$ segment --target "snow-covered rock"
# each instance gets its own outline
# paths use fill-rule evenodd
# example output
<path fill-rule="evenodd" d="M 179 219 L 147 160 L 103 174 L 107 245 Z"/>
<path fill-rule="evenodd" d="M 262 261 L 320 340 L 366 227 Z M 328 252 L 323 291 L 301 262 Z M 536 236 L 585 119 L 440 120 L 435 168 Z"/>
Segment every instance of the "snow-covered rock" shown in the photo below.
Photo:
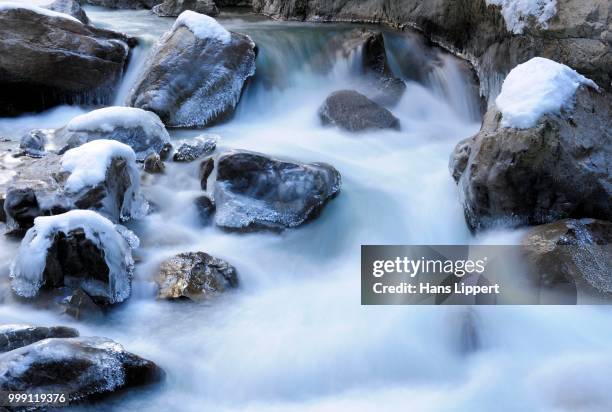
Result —
<path fill-rule="evenodd" d="M 97 104 L 109 101 L 124 72 L 131 48 L 136 44 L 136 40 L 121 34 L 85 25 L 70 15 L 22 3 L 0 3 L 0 74 L 0 116 L 14 115 L 29 111 L 37 111 L 62 103 Z"/>
<path fill-rule="evenodd" d="M 502 113 L 495 107 L 489 108 L 480 132 L 475 136 L 459 143 L 451 157 L 451 172 L 458 183 L 460 196 L 469 226 L 476 230 L 498 225 L 510 226 L 543 224 L 566 218 L 589 218 L 612 220 L 612 209 L 610 205 L 612 190 L 612 100 L 609 95 L 593 88 L 590 82 L 569 81 L 555 86 L 534 84 L 529 76 L 523 77 L 524 85 L 514 76 L 511 93 L 501 98 L 507 112 Z M 509 112 L 511 120 L 529 128 L 506 127 Z M 574 74 L 562 68 L 562 79 L 567 75 L 576 79 Z M 577 88 L 574 95 L 563 87 Z"/>
<path fill-rule="evenodd" d="M 537 57 L 519 65 L 510 72 L 503 83 L 501 94 L 496 98 L 496 104 L 502 115 L 502 126 L 524 129 L 534 127 L 544 114 L 560 114 L 562 110 L 571 111 L 575 102 L 575 94 L 580 86 L 586 86 L 598 89 L 597 85 L 592 81 L 586 78 L 567 66 L 544 58 Z"/>
<path fill-rule="evenodd" d="M 122 389 L 157 382 L 163 377 L 163 371 L 154 363 L 127 351 L 119 344 L 109 339 L 96 337 L 82 337 L 80 338 L 57 338 L 45 339 L 0 355 L 0 388 L 5 391 L 19 391 L 43 393 L 54 393 L 63 392 L 68 394 L 69 402 L 80 401 L 109 394 Z"/>
<path fill-rule="evenodd" d="M 188 10 L 210 16 L 216 16 L 219 14 L 219 10 L 213 0 L 165 0 L 164 2 L 156 6 L 152 9 L 155 14 L 159 16 L 165 16 L 167 17 L 178 16 L 183 12 Z"/>
<path fill-rule="evenodd" d="M 495 5 L 501 7 L 501 13 L 504 18 L 508 30 L 515 34 L 521 34 L 532 18 L 541 28 L 547 28 L 549 20 L 554 17 L 557 12 L 557 0 L 486 0 L 487 5 Z"/>
<path fill-rule="evenodd" d="M 6 352 L 29 345 L 40 340 L 51 338 L 71 338 L 79 336 L 78 330 L 72 328 L 60 326 L 45 327 L 26 324 L 5 324 L 0 326 L 0 354 Z"/>
<path fill-rule="evenodd" d="M 317 215 L 329 200 L 339 192 L 341 184 L 340 173 L 330 165 L 320 163 L 306 164 L 277 160 L 261 154 L 243 151 L 231 151 L 220 156 L 217 160 L 214 188 L 214 199 L 216 206 L 215 223 L 224 229 L 242 231 L 264 229 L 276 230 L 297 227 Z"/>
<path fill-rule="evenodd" d="M 11 265 L 10 275 L 12 288 L 18 295 L 28 298 L 36 297 L 42 288 L 54 288 L 66 286 L 73 288 L 80 288 L 92 298 L 96 303 L 105 305 L 122 302 L 130 296 L 133 267 L 132 249 L 138 246 L 138 238 L 125 228 L 114 225 L 111 221 L 92 211 L 82 210 L 74 210 L 60 215 L 39 217 L 34 220 L 34 226 L 28 230 L 19 248 L 18 254 Z"/>
<path fill-rule="evenodd" d="M 255 72 L 256 46 L 248 36 L 229 32 L 212 18 L 195 12 L 187 11 L 181 14 L 170 31 L 163 36 L 155 47 L 127 100 L 129 106 L 137 107 L 157 113 L 168 127 L 188 127 L 205 126 L 224 119 L 232 114 L 239 101 L 245 83 Z"/>
<path fill-rule="evenodd" d="M 352 90 L 340 90 L 329 95 L 319 109 L 318 114 L 323 124 L 336 126 L 351 132 L 357 132 L 380 129 L 400 129 L 400 122 L 390 111 L 376 103 L 360 93 Z"/>
<path fill-rule="evenodd" d="M 74 149 L 69 150 L 62 156 L 50 153 L 40 159 L 35 160 L 26 158 L 16 167 L 16 174 L 5 184 L 6 190 L 4 209 L 6 213 L 9 230 L 24 230 L 30 227 L 37 216 L 58 214 L 73 209 L 87 209 L 96 210 L 115 222 L 142 217 L 148 212 L 148 205 L 140 192 L 140 176 L 139 169 L 135 162 L 135 153 L 129 146 L 113 140 L 95 140 Z"/>
<path fill-rule="evenodd" d="M 219 136 L 215 135 L 205 135 L 196 136 L 195 138 L 183 141 L 173 156 L 173 161 L 184 162 L 188 162 L 193 161 L 202 156 L 213 152 L 216 148 L 217 141 L 219 140 Z"/>
<path fill-rule="evenodd" d="M 157 298 L 164 299 L 171 299 L 188 298 L 192 300 L 201 300 L 223 292 L 227 289 L 238 286 L 238 278 L 235 268 L 226 262 L 202 252 L 190 252 L 176 255 L 162 262 L 160 266 L 157 281 L 159 289 Z"/>

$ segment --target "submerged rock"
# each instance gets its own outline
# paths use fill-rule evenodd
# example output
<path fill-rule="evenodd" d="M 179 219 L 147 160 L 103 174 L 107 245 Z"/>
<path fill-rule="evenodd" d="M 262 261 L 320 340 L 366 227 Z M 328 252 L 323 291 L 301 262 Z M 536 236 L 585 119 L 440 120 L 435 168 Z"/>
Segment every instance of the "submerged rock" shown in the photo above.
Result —
<path fill-rule="evenodd" d="M 204 299 L 225 291 L 226 289 L 238 286 L 238 279 L 235 268 L 226 262 L 202 252 L 190 252 L 179 254 L 163 262 L 160 266 L 157 282 L 159 287 L 158 298 L 167 299 L 188 298 L 194 300 Z"/>
<path fill-rule="evenodd" d="M 380 129 L 391 129 L 400 130 L 399 120 L 392 113 L 387 110 L 358 92 L 350 90 L 342 90 L 333 93 L 327 98 L 319 110 L 319 116 L 324 125 L 333 125 L 339 127 L 348 131 L 355 132 Z"/>
<path fill-rule="evenodd" d="M 480 132 L 475 136 L 459 143 L 450 161 L 451 171 L 458 184 L 467 222 L 472 229 L 478 230 L 497 225 L 509 226 L 543 224 L 570 217 L 589 217 L 612 221 L 610 202 L 612 195 L 612 144 L 612 98 L 587 86 L 580 86 L 571 78 L 575 75 L 565 69 L 557 78 L 554 86 L 541 88 L 542 95 L 533 95 L 534 86 L 523 87 L 515 85 L 517 103 L 510 105 L 517 113 L 508 112 L 504 116 L 496 106 L 489 109 Z M 572 97 L 570 88 L 566 101 L 558 101 L 567 86 L 564 82 L 577 89 Z M 518 110 L 535 99 L 543 99 L 537 108 Z M 555 107 L 559 110 L 532 116 L 537 109 Z M 522 129 L 505 122 L 513 121 L 526 126 Z M 506 101 L 506 94 L 502 94 L 502 103 Z"/>
<path fill-rule="evenodd" d="M 94 5 L 101 6 L 109 8 L 122 9 L 150 9 L 155 6 L 161 3 L 164 0 L 84 0 L 84 2 Z"/>
<path fill-rule="evenodd" d="M 171 30 L 160 39 L 127 100 L 129 106 L 137 107 L 155 112 L 168 127 L 202 127 L 226 118 L 232 114 L 238 103 L 245 83 L 255 72 L 256 46 L 248 36 L 228 31 L 210 17 L 187 10 L 179 16 Z"/>
<path fill-rule="evenodd" d="M 203 195 L 198 197 L 194 200 L 194 204 L 197 210 L 198 216 L 202 225 L 206 225 L 210 223 L 215 210 L 215 206 L 211 199 L 207 195 Z"/>
<path fill-rule="evenodd" d="M 89 20 L 85 12 L 82 10 L 80 2 L 77 0 L 55 0 L 49 5 L 45 7 L 50 10 L 58 12 L 67 14 L 75 18 L 84 24 L 88 24 Z"/>
<path fill-rule="evenodd" d="M 544 225 L 536 226 L 527 232 L 522 241 L 525 259 L 537 270 L 533 271 L 539 277 L 535 280 L 540 287 L 571 295 L 575 299 L 578 293 L 585 293 L 590 295 L 612 297 L 612 222 L 590 219 L 567 219 Z"/>
<path fill-rule="evenodd" d="M 157 174 L 164 173 L 165 169 L 165 165 L 158 154 L 153 153 L 148 155 L 144 161 L 144 171 L 151 174 Z"/>
<path fill-rule="evenodd" d="M 33 227 L 29 229 L 21 243 L 18 253 L 11 266 L 11 285 L 17 295 L 27 298 L 37 297 L 41 289 L 51 289 L 65 287 L 80 288 L 98 304 L 107 305 L 122 302 L 130 296 L 133 267 L 132 249 L 138 246 L 138 240 L 134 234 L 121 226 L 115 226 L 107 219 L 92 211 L 75 210 L 60 215 L 36 218 Z"/>
<path fill-rule="evenodd" d="M 69 338 L 78 337 L 80 333 L 75 329 L 61 326 L 43 327 L 26 324 L 10 324 L 6 325 L 0 325 L 0 353 L 11 351 L 48 338 Z"/>
<path fill-rule="evenodd" d="M 94 337 L 84 337 L 80 338 L 59 338 L 45 339 L 0 355 L 0 391 L 18 391 L 48 393 L 66 392 L 70 402 L 86 400 L 115 392 L 119 390 L 157 382 L 162 378 L 163 372 L 156 364 L 127 351 L 119 344 L 109 339 Z"/>
<path fill-rule="evenodd" d="M 122 76 L 132 47 L 136 44 L 136 40 L 121 34 L 85 25 L 71 16 L 28 5 L 16 6 L 3 3 L 0 7 L 0 87 L 0 116 L 11 116 L 25 112 L 42 110 L 63 103 L 94 104 L 109 102 Z"/>
<path fill-rule="evenodd" d="M 277 160 L 261 154 L 243 151 L 232 151 L 220 156 L 217 161 L 217 171 L 214 189 L 214 197 L 216 205 L 215 223 L 222 228 L 241 231 L 261 229 L 269 229 L 276 230 L 295 227 L 300 225 L 317 215 L 328 201 L 340 191 L 341 179 L 339 172 L 330 165 L 320 163 L 306 164 Z"/>
<path fill-rule="evenodd" d="M 98 211 L 115 222 L 140 217 L 146 214 L 148 206 L 140 191 L 140 173 L 135 161 L 135 154 L 130 147 L 115 141 L 97 140 L 66 152 L 63 156 L 48 154 L 41 159 L 22 161 L 11 180 L 6 183 L 4 206 L 9 230 L 22 231 L 32 226 L 35 217 L 47 215 L 55 215 L 74 209 L 90 209 Z"/>
<path fill-rule="evenodd" d="M 214 17 L 219 14 L 219 10 L 213 0 L 166 0 L 154 7 L 153 11 L 156 15 L 166 17 L 174 17 L 178 16 L 184 11 L 188 10 Z"/>
<path fill-rule="evenodd" d="M 183 142 L 174 155 L 172 160 L 179 162 L 191 162 L 204 155 L 212 153 L 216 148 L 218 136 L 208 135 L 202 135 L 184 142 Z"/>

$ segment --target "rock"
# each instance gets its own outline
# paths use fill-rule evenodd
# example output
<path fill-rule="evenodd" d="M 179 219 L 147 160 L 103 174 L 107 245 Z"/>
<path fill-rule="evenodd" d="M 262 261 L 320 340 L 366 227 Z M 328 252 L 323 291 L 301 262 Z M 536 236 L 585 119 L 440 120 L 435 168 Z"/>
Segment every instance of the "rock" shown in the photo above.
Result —
<path fill-rule="evenodd" d="M 215 205 L 208 196 L 204 195 L 198 197 L 194 200 L 194 204 L 197 210 L 201 225 L 206 225 L 210 223 L 215 210 Z"/>
<path fill-rule="evenodd" d="M 164 17 L 175 17 L 180 15 L 184 11 L 188 10 L 214 17 L 218 15 L 219 11 L 214 1 L 210 0 L 165 0 L 164 2 L 154 7 L 153 6 L 153 11 L 156 15 Z"/>
<path fill-rule="evenodd" d="M 218 137 L 216 136 L 201 135 L 193 139 L 183 142 L 174 155 L 172 160 L 179 162 L 191 162 L 204 155 L 212 153 L 216 148 Z"/>
<path fill-rule="evenodd" d="M 327 98 L 319 110 L 319 116 L 324 125 L 333 125 L 351 132 L 355 132 L 379 129 L 400 129 L 399 120 L 390 112 L 365 96 L 355 91 L 349 90 L 341 90 L 333 93 Z"/>
<path fill-rule="evenodd" d="M 238 286 L 238 279 L 235 268 L 226 262 L 202 252 L 181 253 L 161 263 L 157 281 L 159 288 L 158 299 L 170 299 L 187 298 L 193 300 L 205 299 L 223 292 L 227 289 Z"/>
<path fill-rule="evenodd" d="M 243 151 L 231 151 L 220 156 L 217 161 L 217 173 L 214 185 L 214 197 L 216 204 L 215 224 L 227 230 L 244 231 L 262 229 L 276 230 L 296 227 L 317 216 L 327 202 L 340 191 L 341 179 L 339 172 L 330 165 L 320 163 L 306 164 L 277 160 L 261 154 Z"/>
<path fill-rule="evenodd" d="M 117 9 L 150 9 L 159 4 L 164 0 L 84 0 L 84 2 L 94 5 Z"/>
<path fill-rule="evenodd" d="M 91 296 L 88 295 L 84 290 L 78 287 L 69 291 L 68 295 L 63 298 L 59 303 L 59 307 L 61 308 L 61 313 L 65 314 L 77 320 L 85 320 L 83 319 L 92 320 L 101 319 L 104 314 L 102 308 L 95 303 Z"/>
<path fill-rule="evenodd" d="M 14 176 L 6 185 L 4 207 L 9 231 L 24 231 L 31 227 L 35 218 L 39 216 L 56 215 L 74 209 L 87 209 L 96 210 L 115 222 L 144 216 L 149 208 L 140 191 L 140 172 L 136 165 L 134 152 L 127 146 L 113 141 L 98 140 L 67 152 L 62 156 L 50 153 L 40 159 L 24 159 L 19 165 Z M 99 152 L 100 146 L 103 150 L 110 145 L 122 147 L 127 153 Z"/>
<path fill-rule="evenodd" d="M 14 350 L 48 338 L 69 338 L 78 337 L 79 333 L 76 329 L 60 326 L 42 327 L 26 324 L 8 324 L 0 325 L 0 354 L 6 352 Z"/>
<path fill-rule="evenodd" d="M 578 220 L 568 219 L 531 228 L 525 235 L 522 241 L 524 255 L 527 262 L 534 266 L 537 277 L 536 281 L 539 286 L 548 289 L 556 290 L 560 293 L 572 294 L 575 300 L 576 292 L 597 296 L 612 297 L 612 222 L 590 219 L 582 219 Z"/>
<path fill-rule="evenodd" d="M 165 169 L 165 166 L 158 154 L 153 153 L 148 155 L 144 161 L 144 171 L 151 174 L 157 174 L 164 173 Z"/>
<path fill-rule="evenodd" d="M 39 111 L 60 104 L 103 104 L 109 102 L 123 74 L 132 47 L 136 44 L 136 40 L 121 34 L 85 25 L 72 17 L 32 6 L 4 7 L 0 10 L 0 87 L 0 116 L 13 116 L 24 112 Z"/>
<path fill-rule="evenodd" d="M 208 157 L 207 159 L 203 160 L 200 164 L 199 174 L 199 178 L 201 182 L 201 189 L 205 191 L 207 190 L 207 184 L 209 176 L 211 175 L 214 169 L 214 161 L 213 157 Z"/>
<path fill-rule="evenodd" d="M 152 111 L 159 115 L 165 124 L 170 127 L 203 127 L 222 120 L 230 116 L 238 104 L 245 83 L 255 72 L 256 46 L 248 36 L 228 32 L 212 18 L 186 10 L 181 14 L 170 31 L 163 36 L 156 46 L 127 100 L 128 105 Z"/>
<path fill-rule="evenodd" d="M 134 264 L 132 257 L 132 249 L 138 247 L 138 239 L 134 234 L 123 227 L 114 225 L 107 219 L 94 212 L 85 210 L 75 210 L 60 215 L 45 217 L 38 217 L 23 239 L 17 255 L 11 266 L 11 286 L 17 295 L 27 298 L 35 298 L 41 289 L 80 288 L 98 305 L 108 305 L 122 302 L 130 296 L 132 275 Z"/>
<path fill-rule="evenodd" d="M 163 371 L 154 363 L 127 351 L 119 344 L 109 339 L 94 337 L 84 337 L 80 338 L 55 338 L 42 340 L 24 347 L 0 355 L 0 391 L 19 391 L 49 393 L 63 392 L 68 394 L 70 402 L 92 399 L 124 389 L 157 382 L 163 377 Z"/>
<path fill-rule="evenodd" d="M 497 225 L 510 226 L 543 224 L 566 218 L 577 217 L 588 217 L 612 221 L 612 209 L 609 202 L 612 197 L 612 144 L 612 105 L 610 97 L 586 87 L 580 87 L 575 97 L 576 101 L 573 109 L 563 109 L 560 114 L 545 114 L 535 126 L 527 129 L 508 128 L 501 125 L 502 115 L 495 106 L 487 112 L 481 131 L 475 136 L 459 144 L 451 159 L 451 172 L 457 181 L 467 221 L 471 229 L 478 230 Z"/>
<path fill-rule="evenodd" d="M 76 0 L 55 0 L 49 5 L 45 7 L 50 10 L 58 12 L 67 14 L 75 18 L 84 24 L 88 24 L 89 20 L 85 12 L 82 10 L 80 2 Z"/>
<path fill-rule="evenodd" d="M 22 149 L 26 155 L 37 158 L 44 156 L 45 152 L 45 146 L 47 138 L 47 134 L 41 130 L 32 130 L 22 137 L 20 143 L 20 149 Z"/>

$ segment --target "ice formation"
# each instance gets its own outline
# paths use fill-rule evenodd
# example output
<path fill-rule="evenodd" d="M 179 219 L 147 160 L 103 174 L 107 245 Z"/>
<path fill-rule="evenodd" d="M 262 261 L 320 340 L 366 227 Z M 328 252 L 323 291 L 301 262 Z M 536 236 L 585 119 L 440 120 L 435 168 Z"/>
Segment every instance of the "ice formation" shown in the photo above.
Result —
<path fill-rule="evenodd" d="M 82 24 L 79 20 L 70 15 L 54 11 L 44 8 L 32 5 L 25 4 L 21 3 L 11 2 L 0 2 L 0 12 L 8 10 L 21 9 L 27 10 L 50 17 L 61 18 L 73 21 L 77 23 Z"/>
<path fill-rule="evenodd" d="M 62 233 L 66 234 L 77 229 L 83 229 L 86 238 L 104 252 L 104 258 L 109 270 L 108 289 L 107 294 L 111 303 L 121 302 L 130 296 L 131 288 L 131 281 L 134 264 L 132 256 L 133 234 L 126 238 L 127 229 L 118 230 L 116 226 L 108 219 L 95 212 L 87 210 L 73 210 L 60 215 L 39 217 L 34 220 L 34 226 L 28 230 L 19 248 L 17 256 L 11 264 L 10 276 L 12 280 L 12 288 L 19 295 L 25 297 L 32 297 L 36 296 L 44 282 L 43 275 L 45 268 L 48 249 L 52 246 L 56 233 Z"/>
<path fill-rule="evenodd" d="M 148 134 L 153 134 L 158 132 L 160 127 L 164 127 L 163 123 L 155 113 L 141 109 L 130 107 L 112 106 L 92 111 L 74 118 L 66 125 L 67 130 L 72 131 L 96 131 L 113 132 L 117 127 L 132 128 L 139 126 Z"/>
<path fill-rule="evenodd" d="M 501 93 L 496 100 L 496 104 L 502 115 L 502 126 L 522 129 L 534 127 L 542 116 L 546 114 L 558 114 L 563 109 L 569 109 L 573 108 L 576 90 L 582 85 L 597 88 L 596 84 L 567 66 L 541 57 L 536 57 L 523 64 L 517 66 L 507 76 L 503 84 Z"/>
<path fill-rule="evenodd" d="M 187 10 L 181 13 L 176 20 L 171 30 L 172 33 L 180 26 L 186 27 L 188 29 L 197 37 L 201 39 L 215 39 L 222 43 L 226 44 L 231 41 L 231 33 L 221 25 L 213 18 L 206 15 Z"/>
<path fill-rule="evenodd" d="M 508 30 L 516 34 L 522 34 L 530 18 L 534 18 L 542 28 L 547 28 L 549 20 L 554 17 L 557 11 L 557 0 L 486 0 L 487 5 L 495 5 L 501 7 L 501 13 L 504 18 Z"/>

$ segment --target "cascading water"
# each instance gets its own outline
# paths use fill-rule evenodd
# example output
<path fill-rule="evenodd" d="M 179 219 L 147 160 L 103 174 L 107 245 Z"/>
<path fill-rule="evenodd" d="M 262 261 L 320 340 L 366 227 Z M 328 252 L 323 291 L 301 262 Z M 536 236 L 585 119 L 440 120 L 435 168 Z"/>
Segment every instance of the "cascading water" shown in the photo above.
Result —
<path fill-rule="evenodd" d="M 543 411 L 590 410 L 590 405 L 611 405 L 610 377 L 612 334 L 610 310 L 586 307 L 557 308 L 367 307 L 360 306 L 360 244 L 423 244 L 512 243 L 518 240 L 519 232 L 493 233 L 475 239 L 468 232 L 447 163 L 454 144 L 478 130 L 479 101 L 471 77 L 453 57 L 426 47 L 415 35 L 389 32 L 384 35 L 393 72 L 407 81 L 407 91 L 392 112 L 400 119 L 402 130 L 353 135 L 320 126 L 316 110 L 330 92 L 360 84 L 353 57 L 331 50 L 321 54 L 330 38 L 355 26 L 278 23 L 247 15 L 228 15 L 219 19 L 229 29 L 251 35 L 260 49 L 257 74 L 245 92 L 235 118 L 208 130 L 221 136 L 219 147 L 247 149 L 307 162 L 322 161 L 332 164 L 343 174 L 342 192 L 313 223 L 282 233 L 229 234 L 210 226 L 201 228 L 192 200 L 200 194 L 197 164 L 168 163 L 165 175 L 146 177 L 143 185 L 147 198 L 157 207 L 154 213 L 130 226 L 142 238 L 132 297 L 100 322 L 80 323 L 13 301 L 7 283 L 8 265 L 18 245 L 9 239 L 0 239 L 0 309 L 1 321 L 76 325 L 83 335 L 106 336 L 123 343 L 127 349 L 156 361 L 168 374 L 162 385 L 126 393 L 88 410 L 269 411 L 382 410 L 453 411 Z M 204 303 L 155 301 L 154 274 L 161 260 L 183 251 L 203 251 L 227 260 L 238 269 L 241 285 L 236 291 Z M 116 97 L 122 101 L 151 42 L 171 26 L 173 20 L 159 18 L 142 11 L 109 11 L 91 7 L 86 10 L 94 23 L 145 38 Z M 56 127 L 87 108 L 61 108 L 35 116 L 0 121 L 0 134 L 16 139 L 21 127 Z M 201 130 L 173 131 L 173 138 L 196 136 Z"/>

